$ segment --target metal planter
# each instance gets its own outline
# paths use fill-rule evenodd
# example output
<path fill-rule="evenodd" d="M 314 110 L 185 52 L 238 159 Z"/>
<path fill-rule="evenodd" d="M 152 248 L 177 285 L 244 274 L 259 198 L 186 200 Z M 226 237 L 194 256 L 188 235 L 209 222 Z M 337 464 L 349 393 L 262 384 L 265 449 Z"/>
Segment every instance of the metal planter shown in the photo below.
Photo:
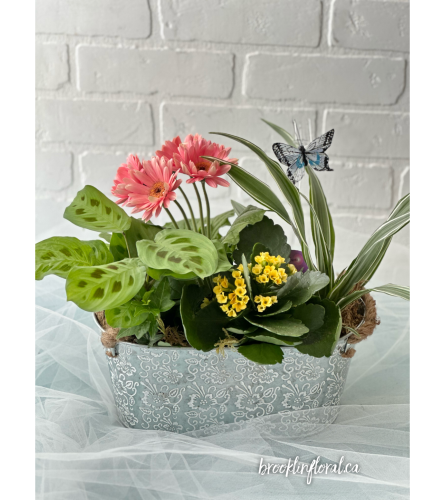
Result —
<path fill-rule="evenodd" d="M 236 351 L 226 349 L 225 358 L 213 351 L 205 353 L 192 348 L 178 347 L 151 347 L 125 342 L 119 342 L 113 350 L 116 357 L 107 357 L 119 420 L 125 426 L 131 428 L 161 430 L 181 433 L 206 429 L 209 433 L 217 431 L 225 424 L 241 424 L 248 420 L 278 414 L 284 423 L 292 419 L 294 432 L 302 434 L 314 433 L 314 429 L 334 421 L 338 413 L 338 407 L 345 383 L 351 359 L 341 357 L 346 340 L 338 343 L 331 358 L 316 358 L 302 354 L 294 347 L 283 347 L 284 357 L 282 364 L 270 365 L 259 365 L 246 359 Z M 319 409 L 314 417 L 313 409 Z"/>

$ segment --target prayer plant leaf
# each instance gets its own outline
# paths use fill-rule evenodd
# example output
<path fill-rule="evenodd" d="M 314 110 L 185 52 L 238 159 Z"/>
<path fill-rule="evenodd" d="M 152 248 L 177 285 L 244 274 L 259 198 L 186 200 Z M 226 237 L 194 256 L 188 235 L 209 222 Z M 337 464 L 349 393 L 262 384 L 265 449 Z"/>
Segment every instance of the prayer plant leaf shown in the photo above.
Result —
<path fill-rule="evenodd" d="M 342 325 L 342 321 L 340 309 L 335 303 L 327 299 L 320 300 L 314 297 L 309 304 L 303 304 L 293 310 L 293 316 L 300 319 L 306 323 L 310 331 L 300 339 L 303 342 L 295 347 L 304 354 L 319 358 L 325 356 L 330 358 L 340 337 Z M 324 308 L 324 314 L 322 313 L 320 308 Z"/>
<path fill-rule="evenodd" d="M 197 275 L 195 273 L 191 272 L 184 274 L 179 274 L 172 271 L 168 269 L 159 269 L 147 268 L 147 274 L 152 278 L 156 280 L 160 280 L 164 276 L 173 278 L 177 280 L 188 281 L 196 279 Z"/>
<path fill-rule="evenodd" d="M 139 259 L 125 259 L 121 261 L 99 266 L 73 268 L 68 275 L 66 284 L 67 300 L 75 303 L 82 309 L 92 312 L 117 307 L 127 302 L 137 294 L 144 282 L 146 273 L 145 268 Z"/>
<path fill-rule="evenodd" d="M 218 265 L 218 252 L 214 244 L 207 237 L 189 230 L 181 229 L 165 229 L 157 234 L 154 241 L 144 240 L 137 242 L 137 247 L 138 253 L 141 259 L 149 268 L 160 270 L 168 269 L 174 273 L 181 275 L 186 275 L 192 272 L 202 278 L 212 275 L 215 271 Z"/>
<path fill-rule="evenodd" d="M 309 271 L 309 270 L 304 273 L 298 272 L 288 277 L 286 282 L 277 292 L 277 296 L 279 300 L 287 299 L 292 301 L 293 306 L 297 306 L 304 303 L 310 299 L 314 293 L 323 288 L 329 283 L 329 277 L 319 271 Z"/>
<path fill-rule="evenodd" d="M 256 243 L 260 243 L 267 247 L 271 255 L 284 257 L 287 261 L 291 251 L 291 247 L 287 242 L 287 238 L 282 228 L 266 216 L 264 216 L 261 221 L 246 227 L 239 233 L 239 241 L 233 255 L 235 262 L 241 262 L 241 255 L 244 254 L 250 258 L 253 250 Z"/>
<path fill-rule="evenodd" d="M 252 324 L 260 327 L 266 330 L 279 335 L 291 337 L 300 337 L 310 330 L 303 324 L 301 320 L 291 317 L 276 316 L 272 317 L 262 317 L 251 313 L 246 315 L 246 319 Z"/>
<path fill-rule="evenodd" d="M 213 349 L 218 341 L 225 338 L 225 334 L 222 329 L 229 324 L 230 319 L 226 314 L 221 311 L 219 304 L 215 301 L 210 302 L 210 304 L 201 309 L 201 305 L 206 293 L 205 289 L 196 285 L 186 285 L 183 289 L 180 307 L 180 312 L 186 338 L 190 345 L 196 349 L 207 352 Z"/>
<path fill-rule="evenodd" d="M 106 321 L 111 326 L 115 328 L 128 328 L 142 324 L 148 317 L 150 310 L 148 306 L 137 300 L 133 300 L 114 308 L 105 310 Z"/>
<path fill-rule="evenodd" d="M 99 240 L 89 241 L 82 241 L 74 237 L 51 237 L 36 244 L 35 253 L 35 279 L 40 280 L 48 275 L 53 274 L 62 278 L 66 278 L 71 270 L 75 267 L 90 266 L 105 264 L 112 262 L 114 260 L 105 243 Z"/>
<path fill-rule="evenodd" d="M 78 226 L 95 231 L 104 232 L 122 232 L 128 230 L 131 225 L 131 219 L 124 210 L 94 187 L 88 185 L 78 192 L 72 203 L 65 209 L 63 217 Z"/>
<path fill-rule="evenodd" d="M 250 205 L 234 220 L 234 221 L 231 227 L 226 235 L 223 239 L 223 244 L 235 245 L 238 243 L 240 236 L 240 232 L 249 225 L 251 225 L 261 221 L 266 211 L 266 210 Z"/>
<path fill-rule="evenodd" d="M 281 363 L 283 358 L 283 352 L 279 346 L 271 344 L 265 343 L 257 343 L 253 344 L 243 345 L 238 348 L 238 352 L 246 358 L 259 364 L 271 365 L 274 364 Z"/>

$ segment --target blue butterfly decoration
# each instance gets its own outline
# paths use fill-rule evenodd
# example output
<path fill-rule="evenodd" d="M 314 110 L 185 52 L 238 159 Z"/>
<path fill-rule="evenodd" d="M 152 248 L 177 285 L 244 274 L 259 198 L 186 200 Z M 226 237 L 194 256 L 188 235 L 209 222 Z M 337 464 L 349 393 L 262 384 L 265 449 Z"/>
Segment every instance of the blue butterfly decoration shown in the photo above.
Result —
<path fill-rule="evenodd" d="M 305 148 L 302 143 L 296 123 L 294 123 L 296 134 L 295 134 L 298 139 L 299 147 L 294 147 L 287 144 L 279 143 L 273 144 L 272 148 L 280 163 L 288 166 L 287 175 L 294 185 L 299 182 L 303 178 L 305 171 L 305 166 L 309 165 L 317 171 L 333 171 L 329 166 L 329 159 L 325 152 L 331 144 L 334 136 L 334 129 L 331 130 L 317 138 L 313 141 Z"/>

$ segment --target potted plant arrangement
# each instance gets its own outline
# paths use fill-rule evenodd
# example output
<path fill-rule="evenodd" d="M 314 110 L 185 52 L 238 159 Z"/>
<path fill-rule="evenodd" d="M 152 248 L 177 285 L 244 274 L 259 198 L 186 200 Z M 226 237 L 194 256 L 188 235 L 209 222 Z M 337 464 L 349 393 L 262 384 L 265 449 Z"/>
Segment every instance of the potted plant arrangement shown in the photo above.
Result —
<path fill-rule="evenodd" d="M 36 244 L 36 280 L 51 274 L 66 279 L 67 299 L 93 314 L 102 331 L 102 342 L 106 349 L 119 420 L 127 427 L 185 432 L 280 413 L 285 421 L 294 410 L 323 408 L 318 424 L 333 422 L 354 350 L 348 346 L 370 335 L 378 322 L 371 290 L 409 299 L 409 289 L 390 284 L 371 289 L 365 287 L 380 265 L 393 236 L 409 222 L 409 194 L 400 200 L 386 221 L 374 233 L 351 264 L 336 277 L 333 267 L 335 235 L 329 208 L 316 170 L 323 170 L 310 160 L 299 166 L 310 177 L 308 198 L 294 185 L 291 167 L 287 175 L 278 163 L 249 141 L 229 134 L 219 134 L 244 144 L 263 161 L 279 187 L 274 190 L 240 167 L 236 159 L 228 158 L 231 150 L 196 135 L 167 141 L 151 160 L 142 161 L 132 154 L 118 170 L 112 189 L 117 204 L 92 186 L 85 186 L 66 209 L 63 217 L 76 225 L 99 233 L 100 239 L 85 242 L 73 237 L 52 237 Z M 211 218 L 208 190 L 228 186 L 225 174 L 261 206 L 243 206 L 234 199 L 233 209 Z M 278 215 L 297 235 L 302 251 L 291 250 L 282 227 L 266 216 L 269 211 Z M 280 148 L 294 155 L 299 146 L 291 135 L 274 124 L 270 124 L 288 143 Z M 309 206 L 311 235 L 315 246 L 315 259 L 309 251 L 302 202 Z M 182 181 L 196 191 L 200 214 L 194 214 Z M 172 221 L 160 227 L 153 222 L 163 209 Z M 133 213 L 142 212 L 142 220 L 128 215 L 119 205 L 133 207 Z M 176 221 L 169 209 L 172 203 L 179 208 L 183 218 Z M 301 425 L 307 425 L 302 412 Z M 228 227 L 223 237 L 219 230 Z"/>

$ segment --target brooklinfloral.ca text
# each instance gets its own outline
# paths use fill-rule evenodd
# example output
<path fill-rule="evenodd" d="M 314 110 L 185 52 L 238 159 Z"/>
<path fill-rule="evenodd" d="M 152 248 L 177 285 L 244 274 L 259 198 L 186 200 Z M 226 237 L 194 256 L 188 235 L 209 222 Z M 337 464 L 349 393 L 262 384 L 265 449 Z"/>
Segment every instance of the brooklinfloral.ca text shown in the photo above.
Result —
<path fill-rule="evenodd" d="M 337 475 L 353 473 L 356 474 L 360 471 L 359 464 L 344 463 L 344 456 L 341 457 L 338 463 L 322 464 L 320 462 L 320 455 L 310 463 L 304 463 L 299 461 L 298 455 L 293 461 L 290 457 L 287 464 L 283 463 L 265 463 L 261 457 L 259 468 L 259 475 L 272 474 L 285 474 L 287 478 L 291 474 L 307 475 L 307 484 L 311 484 L 313 475 L 322 474 L 339 474 Z"/>

